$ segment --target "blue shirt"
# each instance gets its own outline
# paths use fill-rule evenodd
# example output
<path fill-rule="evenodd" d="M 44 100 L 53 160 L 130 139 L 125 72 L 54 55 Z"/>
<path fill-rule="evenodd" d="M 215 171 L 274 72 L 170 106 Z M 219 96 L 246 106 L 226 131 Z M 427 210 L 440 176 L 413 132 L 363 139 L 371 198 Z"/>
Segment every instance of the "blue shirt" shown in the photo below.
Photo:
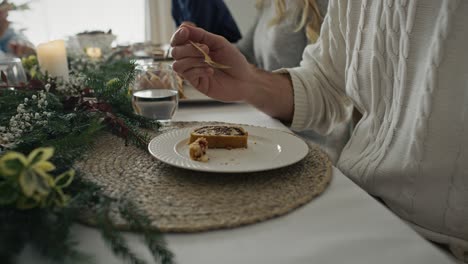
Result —
<path fill-rule="evenodd" d="M 22 41 L 27 42 L 27 40 L 25 36 L 20 33 L 9 27 L 5 32 L 0 38 L 0 51 L 4 52 L 5 53 L 10 53 L 11 51 L 9 47 L 9 44 L 13 41 Z"/>
<path fill-rule="evenodd" d="M 224 37 L 231 42 L 236 42 L 241 38 L 241 34 L 229 10 L 223 0 L 172 0 L 172 16 L 177 26 L 179 26 L 182 22 L 187 21 L 193 22 L 198 26 L 212 33 L 220 35 Z"/>
<path fill-rule="evenodd" d="M 9 45 L 10 41 L 11 41 L 16 37 L 16 33 L 10 28 L 8 28 L 5 33 L 1 36 L 0 41 L 0 50 L 6 53 L 9 52 L 10 52 Z"/>

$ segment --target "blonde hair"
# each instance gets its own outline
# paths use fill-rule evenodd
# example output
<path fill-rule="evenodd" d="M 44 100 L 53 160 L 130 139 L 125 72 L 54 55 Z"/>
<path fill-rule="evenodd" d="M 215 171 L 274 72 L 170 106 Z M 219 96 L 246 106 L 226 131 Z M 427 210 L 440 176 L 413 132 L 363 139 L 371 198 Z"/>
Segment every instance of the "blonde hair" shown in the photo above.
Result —
<path fill-rule="evenodd" d="M 307 37 L 311 43 L 315 43 L 318 38 L 320 34 L 320 28 L 323 20 L 323 16 L 320 13 L 316 0 L 303 0 L 303 8 L 301 17 L 299 22 L 293 32 L 297 32 L 305 27 L 305 31 Z M 285 0 L 274 0 L 276 15 L 270 22 L 269 25 L 272 26 L 280 23 L 285 17 L 286 8 L 286 4 Z M 257 0 L 256 6 L 258 9 L 262 8 L 265 0 Z"/>

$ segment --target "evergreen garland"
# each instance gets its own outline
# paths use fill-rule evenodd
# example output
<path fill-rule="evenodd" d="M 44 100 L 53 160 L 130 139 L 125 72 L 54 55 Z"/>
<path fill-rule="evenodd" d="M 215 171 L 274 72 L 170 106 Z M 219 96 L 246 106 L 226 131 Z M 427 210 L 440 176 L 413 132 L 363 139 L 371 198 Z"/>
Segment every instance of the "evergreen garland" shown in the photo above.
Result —
<path fill-rule="evenodd" d="M 130 250 L 123 236 L 116 228 L 109 214 L 111 206 L 117 205 L 122 216 L 130 225 L 133 231 L 141 233 L 155 260 L 165 264 L 173 263 L 173 257 L 160 232 L 149 228 L 150 222 L 146 216 L 138 211 L 129 201 L 113 199 L 103 194 L 98 186 L 83 180 L 79 171 L 75 173 L 70 169 L 74 162 L 81 158 L 92 146 L 94 138 L 104 131 L 110 131 L 126 139 L 127 142 L 146 149 L 149 139 L 148 135 L 140 132 L 140 128 L 158 128 L 157 122 L 134 114 L 130 101 L 131 97 L 128 90 L 135 76 L 133 63 L 123 60 L 102 63 L 90 62 L 84 64 L 80 71 L 72 70 L 69 83 L 64 83 L 39 73 L 36 58 L 31 57 L 22 62 L 25 67 L 34 77 L 29 86 L 13 90 L 0 89 L 0 258 L 4 264 L 15 263 L 17 257 L 26 245 L 30 245 L 40 254 L 55 263 L 93 263 L 93 257 L 76 250 L 76 242 L 71 235 L 71 228 L 77 221 L 81 212 L 87 208 L 98 208 L 95 220 L 104 240 L 115 254 L 131 263 L 146 263 Z M 20 178 L 41 179 L 43 173 L 47 174 L 47 182 L 50 186 L 36 186 L 42 182 L 21 182 Z M 27 120 L 17 126 L 22 130 L 8 130 L 16 116 L 20 118 L 26 112 Z M 40 153 L 28 164 L 22 164 L 12 151 L 24 154 L 25 160 L 32 157 L 28 153 Z M 24 188 L 52 190 L 44 196 L 37 193 L 29 197 Z M 12 138 L 12 133 L 18 133 L 14 145 L 1 144 Z M 40 115 L 28 113 L 22 104 L 26 105 Z M 51 150 L 56 151 L 52 157 L 46 158 L 44 154 Z M 75 94 L 66 94 L 67 87 Z M 35 169 L 34 162 L 43 162 Z M 18 206 L 23 205 L 33 208 L 27 209 Z M 39 150 L 40 146 L 49 148 Z M 12 168 L 18 173 L 12 174 Z"/>

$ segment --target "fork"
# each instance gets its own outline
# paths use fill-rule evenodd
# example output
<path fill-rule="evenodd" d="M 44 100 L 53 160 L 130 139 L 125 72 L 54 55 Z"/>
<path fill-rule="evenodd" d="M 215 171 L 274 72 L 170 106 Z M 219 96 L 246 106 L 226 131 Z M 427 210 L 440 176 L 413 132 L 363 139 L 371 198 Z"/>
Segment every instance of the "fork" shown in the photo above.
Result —
<path fill-rule="evenodd" d="M 198 50 L 204 55 L 204 61 L 210 66 L 214 68 L 221 69 L 228 69 L 232 67 L 225 65 L 216 62 L 212 60 L 210 56 L 201 48 L 192 41 L 190 39 L 189 41 L 191 44 L 193 46 Z"/>

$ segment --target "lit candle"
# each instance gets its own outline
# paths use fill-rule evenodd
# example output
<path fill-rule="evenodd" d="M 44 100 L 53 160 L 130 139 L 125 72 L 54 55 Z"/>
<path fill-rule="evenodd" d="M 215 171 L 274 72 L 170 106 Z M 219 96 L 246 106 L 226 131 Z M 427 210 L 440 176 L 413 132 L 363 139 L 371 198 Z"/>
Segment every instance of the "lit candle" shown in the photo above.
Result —
<path fill-rule="evenodd" d="M 56 40 L 50 42 L 39 44 L 36 49 L 38 61 L 42 72 L 44 73 L 47 71 L 50 76 L 57 77 L 61 77 L 65 80 L 68 80 L 69 73 L 65 43 L 63 40 Z"/>
<path fill-rule="evenodd" d="M 97 59 L 101 58 L 102 54 L 102 52 L 100 48 L 96 47 L 90 47 L 86 48 L 86 54 L 92 59 Z"/>

